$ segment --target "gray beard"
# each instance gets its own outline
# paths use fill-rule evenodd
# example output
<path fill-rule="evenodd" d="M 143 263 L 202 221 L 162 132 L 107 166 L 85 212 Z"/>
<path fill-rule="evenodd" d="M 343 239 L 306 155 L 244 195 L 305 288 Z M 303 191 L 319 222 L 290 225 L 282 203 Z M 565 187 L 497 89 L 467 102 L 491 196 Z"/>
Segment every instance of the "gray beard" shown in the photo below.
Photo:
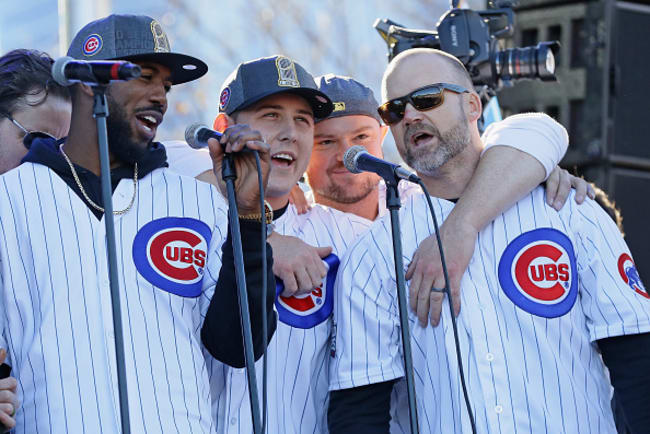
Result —
<path fill-rule="evenodd" d="M 468 125 L 461 120 L 450 130 L 443 134 L 433 125 L 414 125 L 414 128 L 425 131 L 429 134 L 438 139 L 438 145 L 434 151 L 413 149 L 408 146 L 403 157 L 406 163 L 419 173 L 428 176 L 435 176 L 441 167 L 458 155 L 469 145 L 471 140 Z M 405 136 L 411 135 L 411 131 L 407 130 Z"/>

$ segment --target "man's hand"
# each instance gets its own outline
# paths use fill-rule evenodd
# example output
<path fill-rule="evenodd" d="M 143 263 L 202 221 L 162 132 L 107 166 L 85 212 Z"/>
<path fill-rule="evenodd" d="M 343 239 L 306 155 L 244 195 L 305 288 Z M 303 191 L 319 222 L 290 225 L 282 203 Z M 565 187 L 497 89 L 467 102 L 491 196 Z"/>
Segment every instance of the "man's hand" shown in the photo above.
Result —
<path fill-rule="evenodd" d="M 332 247 L 314 247 L 295 237 L 281 235 L 273 232 L 268 240 L 273 250 L 273 273 L 284 282 L 284 290 L 281 295 L 287 297 L 309 293 L 321 284 L 327 273 L 327 269 L 322 259 L 332 252 Z"/>
<path fill-rule="evenodd" d="M 587 195 L 593 200 L 595 197 L 595 192 L 591 185 L 583 179 L 572 175 L 566 170 L 556 166 L 546 181 L 545 187 L 547 204 L 558 211 L 563 207 L 569 195 L 572 188 L 576 190 L 575 200 L 577 204 L 583 203 Z"/>
<path fill-rule="evenodd" d="M 409 306 L 417 315 L 422 327 L 426 327 L 428 318 L 434 327 L 439 325 L 444 294 L 440 292 L 432 291 L 432 287 L 441 289 L 445 287 L 445 283 L 438 244 L 434 233 L 420 243 L 406 272 L 405 278 L 411 281 L 409 289 Z M 440 233 L 446 261 L 454 313 L 458 315 L 460 311 L 460 283 L 463 275 L 468 266 L 475 249 L 478 230 L 467 223 L 458 221 L 450 215 L 440 228 Z"/>
<path fill-rule="evenodd" d="M 6 378 L 0 379 L 0 422 L 5 429 L 3 432 L 8 432 L 16 426 L 16 422 L 14 418 L 16 411 L 19 407 L 19 403 L 16 392 L 17 386 L 17 380 L 11 376 Z M 4 363 L 7 353 L 5 349 L 0 349 L 0 364 Z"/>
<path fill-rule="evenodd" d="M 258 151 L 260 157 L 264 188 L 266 188 L 270 169 L 270 162 L 269 145 L 265 143 L 260 132 L 253 130 L 247 125 L 241 125 L 237 124 L 230 127 L 225 130 L 220 140 L 212 139 L 208 140 L 209 147 L 215 174 L 218 181 L 218 186 L 222 194 L 227 198 L 227 191 L 225 183 L 222 178 L 221 170 L 224 157 L 223 144 L 226 154 L 241 151 L 245 145 L 248 149 Z M 237 196 L 238 211 L 240 215 L 260 213 L 259 193 L 256 163 L 254 153 L 240 153 L 234 157 L 234 163 L 237 176 L 235 183 L 235 189 Z"/>
<path fill-rule="evenodd" d="M 304 192 L 297 183 L 291 190 L 289 197 L 289 202 L 295 206 L 297 211 L 299 215 L 307 213 L 311 208 L 311 206 L 307 200 L 305 196 Z"/>

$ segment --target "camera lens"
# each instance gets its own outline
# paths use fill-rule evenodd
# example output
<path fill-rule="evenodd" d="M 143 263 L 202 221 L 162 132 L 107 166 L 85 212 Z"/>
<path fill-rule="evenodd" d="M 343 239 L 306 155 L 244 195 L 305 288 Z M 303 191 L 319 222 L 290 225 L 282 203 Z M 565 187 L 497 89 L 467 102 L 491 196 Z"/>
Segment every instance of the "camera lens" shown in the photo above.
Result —
<path fill-rule="evenodd" d="M 555 80 L 555 60 L 553 50 L 559 47 L 558 42 L 541 42 L 536 46 L 508 49 L 497 52 L 494 64 L 499 78 L 505 80 L 513 80 L 525 78 L 538 78 L 544 81 L 551 81 Z"/>

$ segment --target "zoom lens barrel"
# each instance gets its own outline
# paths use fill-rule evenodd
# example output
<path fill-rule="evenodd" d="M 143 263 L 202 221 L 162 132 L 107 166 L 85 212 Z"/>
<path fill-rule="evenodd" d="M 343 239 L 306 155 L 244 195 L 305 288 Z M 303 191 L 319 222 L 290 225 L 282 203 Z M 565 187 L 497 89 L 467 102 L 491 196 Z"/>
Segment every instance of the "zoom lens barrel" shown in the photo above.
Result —
<path fill-rule="evenodd" d="M 508 49 L 497 52 L 494 61 L 494 65 L 496 76 L 503 80 L 515 80 L 525 78 L 533 79 L 537 78 L 543 81 L 555 81 L 555 61 L 554 52 L 559 46 L 559 42 L 541 42 L 536 46 Z"/>

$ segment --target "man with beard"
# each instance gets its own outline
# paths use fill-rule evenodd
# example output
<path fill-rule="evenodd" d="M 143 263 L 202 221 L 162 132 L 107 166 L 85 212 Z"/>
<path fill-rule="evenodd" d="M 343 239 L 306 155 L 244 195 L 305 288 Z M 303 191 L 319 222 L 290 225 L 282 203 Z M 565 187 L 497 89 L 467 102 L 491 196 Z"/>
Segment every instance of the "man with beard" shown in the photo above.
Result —
<path fill-rule="evenodd" d="M 560 432 L 587 433 L 615 432 L 609 401 L 612 392 L 606 368 L 634 432 L 648 432 L 648 368 L 650 360 L 650 298 L 639 280 L 628 277 L 637 273 L 635 264 L 614 223 L 592 199 L 578 205 L 571 201 L 558 212 L 545 203 L 543 189 L 537 188 L 477 233 L 475 253 L 462 280 L 462 309 L 457 319 L 459 334 L 455 342 L 449 305 L 442 310 L 441 327 L 418 327 L 412 314 L 410 320 L 417 408 L 421 432 L 472 433 L 468 409 L 463 398 L 456 348 L 458 344 L 477 432 Z M 330 363 L 332 395 L 330 425 L 331 433 L 388 433 L 390 394 L 393 382 L 404 376 L 396 301 L 393 257 L 376 247 L 390 245 L 391 237 L 387 224 L 377 224 L 348 250 L 335 286 L 336 358 Z M 382 84 L 384 102 L 379 111 L 392 130 L 400 154 L 412 164 L 433 196 L 434 211 L 444 218 L 451 214 L 455 198 L 466 195 L 477 172 L 484 145 L 476 128 L 482 105 L 461 62 L 445 52 L 429 49 L 411 49 L 395 57 L 389 65 Z M 432 234 L 431 220 L 424 195 L 414 195 L 401 211 L 405 263 L 415 257 L 417 244 Z M 520 141 L 542 145 L 547 138 L 528 128 L 515 132 Z M 414 293 L 412 280 L 409 297 L 419 303 L 423 289 L 425 298 L 442 284 L 420 286 Z M 492 176 L 506 179 L 510 173 L 500 171 Z"/>
<path fill-rule="evenodd" d="M 282 292 L 275 302 L 280 321 L 267 353 L 268 373 L 268 432 L 298 433 L 327 431 L 326 421 L 329 377 L 328 373 L 333 293 L 332 286 L 339 260 L 356 237 L 367 230 L 384 207 L 380 200 L 378 178 L 372 174 L 351 175 L 341 164 L 342 155 L 352 143 L 366 146 L 370 152 L 381 156 L 381 142 L 387 129 L 380 124 L 376 101 L 370 89 L 350 78 L 329 75 L 317 79 L 318 91 L 311 76 L 299 64 L 283 56 L 275 56 L 241 63 L 223 83 L 220 100 L 220 114 L 215 123 L 216 129 L 234 123 L 246 123 L 261 132 L 270 146 L 273 169 L 270 176 L 267 198 L 273 207 L 275 231 L 268 240 L 274 251 L 274 272 L 284 283 Z M 211 370 L 212 393 L 219 432 L 251 432 L 250 409 L 244 371 L 215 365 Z M 289 201 L 289 192 L 306 169 L 317 202 L 310 211 L 301 216 Z M 551 134 L 562 127 L 548 118 L 538 122 Z M 557 155 L 554 166 L 566 147 L 566 135 L 558 134 Z M 499 154 L 518 153 L 518 162 L 525 166 L 521 152 L 510 149 L 495 149 Z M 541 169 L 528 180 L 531 188 L 544 178 Z M 324 109 L 325 95 L 334 101 L 334 108 Z M 408 185 L 403 185 L 404 200 L 410 194 Z M 528 157 L 533 167 L 540 165 L 533 158 Z M 505 137 L 498 144 L 512 144 Z M 332 252 L 323 262 L 319 259 Z"/>
<path fill-rule="evenodd" d="M 221 341 L 215 356 L 240 367 L 243 363 L 231 244 L 227 226 L 226 206 L 213 186 L 175 174 L 166 168 L 165 149 L 153 139 L 167 109 L 167 93 L 172 86 L 200 78 L 208 68 L 197 58 L 171 52 L 168 39 L 158 22 L 146 16 L 113 15 L 86 25 L 72 41 L 68 54 L 74 58 L 133 61 L 143 69 L 139 79 L 108 85 L 107 97 L 110 113 L 108 120 L 109 147 L 117 252 L 128 401 L 132 432 L 213 432 L 207 371 L 200 337 Z M 0 347 L 7 347 L 22 404 L 16 415 L 16 432 L 120 432 L 115 349 L 100 178 L 96 123 L 92 117 L 93 93 L 89 86 L 78 84 L 72 88 L 73 108 L 69 137 L 59 140 L 35 140 L 22 165 L 0 177 L 0 232 L 4 238 L 0 248 L 2 301 Z M 261 278 L 274 285 L 272 273 L 262 277 L 258 186 L 252 155 L 236 156 L 238 209 L 240 213 L 256 356 L 262 353 L 260 311 L 272 309 L 273 298 L 260 299 Z M 224 151 L 239 151 L 245 145 L 260 152 L 265 181 L 269 170 L 268 148 L 258 132 L 239 126 L 226 130 L 220 144 L 212 139 L 210 146 L 215 170 L 219 173 Z M 275 317 L 269 314 L 271 334 L 275 327 Z"/>

